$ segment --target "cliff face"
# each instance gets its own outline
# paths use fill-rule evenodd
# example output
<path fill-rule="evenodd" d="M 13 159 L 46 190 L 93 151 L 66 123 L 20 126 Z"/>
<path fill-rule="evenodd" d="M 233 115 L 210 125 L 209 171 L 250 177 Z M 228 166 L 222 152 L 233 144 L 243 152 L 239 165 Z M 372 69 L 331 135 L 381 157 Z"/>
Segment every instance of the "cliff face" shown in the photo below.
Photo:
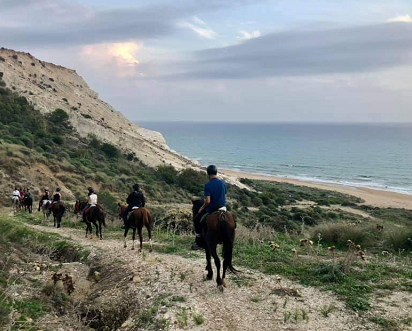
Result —
<path fill-rule="evenodd" d="M 61 66 L 39 60 L 30 54 L 2 48 L 0 52 L 0 74 L 8 87 L 27 99 L 32 105 L 43 113 L 48 113 L 60 108 L 66 111 L 69 115 L 71 123 L 81 136 L 92 134 L 96 135 L 99 139 L 117 146 L 125 151 L 134 153 L 136 157 L 149 166 L 156 166 L 164 164 L 172 165 L 178 168 L 195 165 L 193 162 L 170 150 L 164 138 L 160 133 L 144 129 L 131 122 L 111 106 L 98 98 L 98 94 L 89 87 L 82 77 L 77 74 L 75 70 L 68 69 Z"/>

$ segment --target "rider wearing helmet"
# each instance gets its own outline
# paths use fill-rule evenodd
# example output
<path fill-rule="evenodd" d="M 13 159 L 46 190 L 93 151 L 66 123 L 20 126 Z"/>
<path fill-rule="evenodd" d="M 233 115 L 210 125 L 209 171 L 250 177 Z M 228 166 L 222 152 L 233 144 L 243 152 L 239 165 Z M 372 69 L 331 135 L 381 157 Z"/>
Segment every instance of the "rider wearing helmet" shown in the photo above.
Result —
<path fill-rule="evenodd" d="M 202 223 L 204 222 L 208 215 L 218 210 L 226 210 L 226 196 L 227 190 L 225 182 L 217 177 L 217 167 L 214 165 L 209 165 L 207 168 L 207 173 L 209 177 L 209 182 L 205 184 L 204 190 L 205 200 L 203 205 L 194 219 L 196 235 L 196 245 L 191 246 L 194 249 L 198 249 L 198 247 L 204 247 L 204 243 L 201 237 Z"/>
<path fill-rule="evenodd" d="M 47 201 L 50 200 L 49 193 L 50 192 L 46 189 L 45 188 L 44 193 L 41 198 L 39 202 L 39 205 L 38 210 L 39 212 L 43 204 L 43 201 Z"/>
<path fill-rule="evenodd" d="M 54 204 L 59 203 L 61 200 L 61 189 L 58 187 L 57 187 L 53 196 L 53 199 L 51 204 L 50 205 L 49 209 L 52 209 Z"/>
<path fill-rule="evenodd" d="M 134 209 L 142 207 L 144 207 L 146 202 L 144 195 L 140 188 L 139 184 L 134 184 L 133 187 L 133 192 L 130 193 L 126 201 L 128 205 L 123 213 L 123 215 L 124 226 L 121 227 L 126 229 L 127 225 L 127 217 L 129 213 L 130 212 Z"/>
<path fill-rule="evenodd" d="M 88 193 L 87 204 L 83 210 L 82 213 L 84 222 L 85 220 L 86 222 L 86 216 L 88 212 L 89 212 L 91 208 L 96 206 L 98 198 L 97 195 L 92 187 L 89 187 L 88 189 Z"/>

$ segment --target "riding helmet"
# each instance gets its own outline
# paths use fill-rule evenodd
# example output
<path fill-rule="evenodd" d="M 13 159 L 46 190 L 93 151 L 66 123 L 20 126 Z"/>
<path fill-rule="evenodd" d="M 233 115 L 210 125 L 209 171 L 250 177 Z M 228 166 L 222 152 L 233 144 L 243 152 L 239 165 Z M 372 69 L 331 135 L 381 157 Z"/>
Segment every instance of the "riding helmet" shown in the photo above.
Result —
<path fill-rule="evenodd" d="M 94 193 L 94 189 L 92 187 L 88 187 L 88 192 L 91 193 L 89 194 Z"/>
<path fill-rule="evenodd" d="M 60 187 L 56 188 L 56 192 L 60 192 L 62 190 L 59 188 Z"/>
<path fill-rule="evenodd" d="M 209 176 L 212 175 L 217 175 L 217 167 L 214 165 L 209 165 L 207 168 L 207 173 Z"/>
<path fill-rule="evenodd" d="M 133 188 L 135 191 L 139 191 L 140 187 L 140 185 L 139 184 L 135 184 L 134 183 Z"/>

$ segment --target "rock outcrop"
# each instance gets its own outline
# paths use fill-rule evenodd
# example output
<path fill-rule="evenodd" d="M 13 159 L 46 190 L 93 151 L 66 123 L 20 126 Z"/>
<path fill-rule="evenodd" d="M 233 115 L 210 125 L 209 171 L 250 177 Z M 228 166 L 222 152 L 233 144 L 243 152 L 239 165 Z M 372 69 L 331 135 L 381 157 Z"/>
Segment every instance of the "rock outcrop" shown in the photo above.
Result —
<path fill-rule="evenodd" d="M 27 53 L 1 48 L 0 53 L 0 75 L 10 89 L 25 97 L 32 105 L 43 113 L 49 113 L 60 107 L 68 113 L 72 124 L 79 134 L 84 137 L 93 134 L 101 140 L 117 146 L 126 152 L 131 152 L 144 163 L 150 166 L 156 166 L 164 164 L 172 165 L 178 169 L 189 166 L 197 166 L 194 162 L 176 153 L 168 147 L 164 138 L 160 133 L 144 129 L 133 123 L 107 103 L 99 99 L 98 94 L 89 87 L 82 77 L 77 74 L 75 70 L 68 69 L 61 66 L 39 60 Z"/>

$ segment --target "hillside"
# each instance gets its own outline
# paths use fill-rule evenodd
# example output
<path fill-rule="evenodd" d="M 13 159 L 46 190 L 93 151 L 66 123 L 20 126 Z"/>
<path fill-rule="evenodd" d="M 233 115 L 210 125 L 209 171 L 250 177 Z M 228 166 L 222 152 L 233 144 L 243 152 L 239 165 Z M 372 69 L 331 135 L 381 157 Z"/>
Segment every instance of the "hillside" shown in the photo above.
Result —
<path fill-rule="evenodd" d="M 29 103 L 44 114 L 50 113 L 59 107 L 68 113 L 70 122 L 80 136 L 84 138 L 92 133 L 102 141 L 111 143 L 126 152 L 131 152 L 146 165 L 153 166 L 167 164 L 179 168 L 195 165 L 195 163 L 171 151 L 160 133 L 147 130 L 140 127 L 126 119 L 123 115 L 108 104 L 98 98 L 98 94 L 90 88 L 84 80 L 73 70 L 39 60 L 28 53 L 18 52 L 10 49 L 0 48 L 0 75 L 8 87 L 20 95 L 25 97 Z"/>

